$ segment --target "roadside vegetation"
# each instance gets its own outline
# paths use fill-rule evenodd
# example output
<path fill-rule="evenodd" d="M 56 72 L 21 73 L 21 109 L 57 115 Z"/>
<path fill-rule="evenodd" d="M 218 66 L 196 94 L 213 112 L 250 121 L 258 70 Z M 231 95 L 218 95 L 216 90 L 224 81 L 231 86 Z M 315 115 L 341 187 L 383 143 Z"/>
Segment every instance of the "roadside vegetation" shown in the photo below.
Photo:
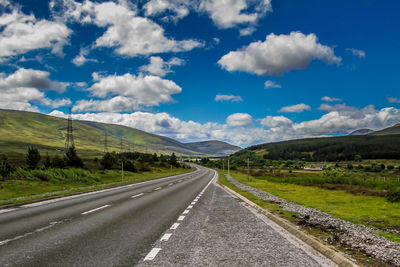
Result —
<path fill-rule="evenodd" d="M 8 159 L 7 155 L 0 154 L 0 205 L 6 204 L 17 203 L 54 196 L 63 195 L 113 186 L 129 183 L 144 181 L 191 171 L 191 169 L 186 165 L 179 163 L 175 154 L 169 155 L 161 155 L 136 152 L 119 153 L 113 152 L 104 154 L 102 158 L 88 159 L 84 160 L 79 157 L 74 147 L 70 147 L 63 156 L 57 154 L 52 157 L 47 154 L 43 157 L 38 149 L 32 146 L 27 149 L 25 157 L 25 164 L 16 166 L 11 164 Z"/>

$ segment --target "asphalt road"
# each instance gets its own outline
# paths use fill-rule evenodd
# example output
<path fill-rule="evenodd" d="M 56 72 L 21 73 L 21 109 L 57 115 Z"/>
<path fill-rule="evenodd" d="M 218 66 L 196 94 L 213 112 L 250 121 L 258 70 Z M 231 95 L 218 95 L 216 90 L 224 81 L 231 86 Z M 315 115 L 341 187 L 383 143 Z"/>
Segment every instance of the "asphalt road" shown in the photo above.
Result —
<path fill-rule="evenodd" d="M 179 216 L 213 177 L 214 173 L 206 169 L 200 169 L 195 172 L 102 191 L 25 205 L 14 209 L 0 210 L 0 266 L 133 266 L 146 256 L 151 249 L 154 242 L 176 221 Z"/>

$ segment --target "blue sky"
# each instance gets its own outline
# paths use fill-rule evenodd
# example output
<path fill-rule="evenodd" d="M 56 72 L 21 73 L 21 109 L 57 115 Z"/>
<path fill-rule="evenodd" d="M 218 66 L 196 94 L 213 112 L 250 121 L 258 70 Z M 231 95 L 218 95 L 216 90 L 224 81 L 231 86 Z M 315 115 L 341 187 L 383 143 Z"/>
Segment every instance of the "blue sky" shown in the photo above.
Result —
<path fill-rule="evenodd" d="M 289 1 L 217 0 L 84 1 L 64 0 L 0 0 L 0 108 L 26 110 L 64 117 L 71 106 L 74 118 L 121 124 L 174 138 L 184 142 L 216 139 L 241 146 L 314 136 L 341 135 L 360 128 L 380 129 L 400 122 L 399 63 L 400 20 L 397 14 L 400 6 L 399 1 L 356 0 L 352 1 L 332 0 Z"/>

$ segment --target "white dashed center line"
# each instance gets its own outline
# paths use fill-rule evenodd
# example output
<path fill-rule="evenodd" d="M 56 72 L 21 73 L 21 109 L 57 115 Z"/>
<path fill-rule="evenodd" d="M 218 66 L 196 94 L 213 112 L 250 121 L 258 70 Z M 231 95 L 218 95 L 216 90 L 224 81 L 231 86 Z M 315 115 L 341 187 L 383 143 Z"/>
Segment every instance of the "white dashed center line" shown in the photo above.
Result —
<path fill-rule="evenodd" d="M 190 205 L 186 208 L 188 209 L 192 209 L 193 207 L 193 205 Z"/>
<path fill-rule="evenodd" d="M 159 252 L 160 250 L 161 252 L 161 248 L 153 248 L 144 259 L 144 261 L 150 261 L 154 259 Z"/>
<path fill-rule="evenodd" d="M 157 187 L 159 188 L 155 188 L 154 191 L 156 191 L 162 189 L 162 187 Z"/>
<path fill-rule="evenodd" d="M 180 224 L 179 223 L 175 223 L 169 228 L 172 230 L 173 230 L 177 229 Z"/>
<path fill-rule="evenodd" d="M 106 205 L 99 207 L 82 213 L 81 214 L 81 215 L 85 215 L 99 210 L 109 207 L 111 205 Z"/>
<path fill-rule="evenodd" d="M 189 213 L 189 210 L 185 210 L 182 214 L 186 214 Z"/>
<path fill-rule="evenodd" d="M 143 195 L 144 195 L 144 193 L 140 193 L 138 194 L 130 197 L 133 198 L 139 197 Z"/>
<path fill-rule="evenodd" d="M 176 220 L 179 221 L 184 221 L 182 220 L 186 217 L 184 216 L 178 216 L 180 217 Z"/>
<path fill-rule="evenodd" d="M 172 235 L 171 233 L 168 233 L 164 234 L 164 236 L 159 240 L 162 241 L 168 241 L 169 239 Z"/>

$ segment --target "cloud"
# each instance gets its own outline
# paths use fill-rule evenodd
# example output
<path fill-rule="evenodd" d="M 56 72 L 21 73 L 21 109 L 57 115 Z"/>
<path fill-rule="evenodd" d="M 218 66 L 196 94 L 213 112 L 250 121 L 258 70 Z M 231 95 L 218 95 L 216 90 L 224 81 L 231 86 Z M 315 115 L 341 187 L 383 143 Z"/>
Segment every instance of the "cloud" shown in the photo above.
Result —
<path fill-rule="evenodd" d="M 94 121 L 117 124 L 135 128 L 146 131 L 151 133 L 163 135 L 185 142 L 204 140 L 220 140 L 236 145 L 245 146 L 262 143 L 310 137 L 324 136 L 332 134 L 346 134 L 354 130 L 362 128 L 368 128 L 376 130 L 391 126 L 400 121 L 400 109 L 389 107 L 377 110 L 372 106 L 369 106 L 359 109 L 352 107 L 357 112 L 353 113 L 346 112 L 341 110 L 331 111 L 317 119 L 295 123 L 291 123 L 290 119 L 282 116 L 268 116 L 260 120 L 261 125 L 268 127 L 270 129 L 265 129 L 261 127 L 232 127 L 228 124 L 224 124 L 209 122 L 203 124 L 192 121 L 183 121 L 164 112 L 160 113 L 139 112 L 129 113 L 114 113 L 110 112 L 73 114 L 74 119 Z M 50 113 L 50 115 L 62 117 L 66 118 L 68 116 L 62 112 L 56 110 Z"/>
<path fill-rule="evenodd" d="M 271 88 L 281 88 L 282 86 L 278 84 L 276 84 L 276 82 L 269 80 L 267 80 L 264 85 L 265 85 L 265 87 L 266 89 Z"/>
<path fill-rule="evenodd" d="M 168 62 L 164 61 L 161 57 L 153 56 L 151 57 L 150 58 L 150 64 L 139 67 L 141 71 L 145 72 L 162 77 L 163 77 L 168 73 L 172 72 L 171 67 L 174 66 L 180 66 L 184 64 L 185 63 L 182 59 L 175 57 L 171 58 Z"/>
<path fill-rule="evenodd" d="M 149 0 L 143 7 L 146 16 L 156 16 L 165 13 L 166 11 L 170 11 L 170 15 L 163 17 L 167 20 L 171 20 L 175 22 L 187 16 L 189 13 L 193 5 L 190 0 L 173 0 L 175 1 L 167 0 Z"/>
<path fill-rule="evenodd" d="M 293 124 L 293 122 L 289 119 L 283 116 L 266 116 L 266 117 L 260 120 L 260 124 L 264 126 L 272 128 L 284 126 L 289 126 Z"/>
<path fill-rule="evenodd" d="M 71 100 L 69 98 L 57 99 L 53 100 L 43 97 L 40 101 L 41 104 L 52 107 L 53 108 L 58 108 L 62 106 L 68 106 L 72 104 Z"/>
<path fill-rule="evenodd" d="M 79 22 L 83 24 L 94 24 L 99 27 L 105 28 L 105 32 L 95 42 L 93 46 L 99 48 L 103 47 L 114 48 L 116 53 L 120 55 L 132 57 L 157 53 L 177 52 L 188 51 L 205 45 L 201 42 L 191 39 L 179 41 L 166 37 L 162 27 L 148 18 L 137 16 L 137 11 L 130 5 L 121 3 L 125 2 L 121 0 L 119 5 L 113 2 L 96 3 L 87 0 L 83 3 L 79 3 L 71 0 L 64 0 L 60 8 L 57 3 L 53 1 L 51 7 L 54 14 L 56 9 L 63 9 L 62 15 L 59 15 L 59 19 Z"/>
<path fill-rule="evenodd" d="M 321 98 L 322 101 L 329 102 L 338 102 L 342 101 L 342 99 L 333 97 L 325 96 Z"/>
<path fill-rule="evenodd" d="M 279 112 L 292 113 L 299 113 L 308 110 L 308 111 L 312 109 L 311 108 L 310 106 L 303 103 L 302 103 L 294 105 L 282 107 L 279 111 Z"/>
<path fill-rule="evenodd" d="M 81 48 L 80 51 L 79 55 L 76 56 L 71 62 L 77 66 L 81 66 L 85 64 L 87 62 L 98 62 L 98 60 L 94 59 L 90 59 L 85 57 L 89 54 L 89 49 L 85 48 Z"/>
<path fill-rule="evenodd" d="M 241 96 L 231 95 L 222 95 L 218 94 L 218 96 L 217 94 L 214 100 L 217 102 L 230 101 L 235 102 L 239 102 L 243 101 L 242 97 Z"/>
<path fill-rule="evenodd" d="M 170 103 L 174 101 L 171 95 L 180 93 L 182 90 L 175 82 L 161 78 L 157 76 L 145 75 L 147 76 L 141 74 L 137 76 L 129 73 L 119 76 L 114 75 L 106 76 L 102 76 L 97 73 L 93 73 L 93 79 L 95 83 L 87 89 L 91 94 L 94 97 L 102 98 L 104 100 L 94 100 L 94 99 L 78 101 L 73 108 L 74 111 L 105 111 L 116 112 L 137 110 L 143 107 L 158 106 L 162 103 Z M 105 98 L 112 96 L 106 100 Z"/>
<path fill-rule="evenodd" d="M 42 20 L 36 19 L 34 15 L 26 15 L 20 12 L 18 9 L 14 8 L 11 13 L 5 13 L 0 16 L 0 61 L 6 60 L 10 57 L 26 53 L 33 50 L 42 49 L 51 49 L 51 52 L 55 54 L 62 55 L 63 46 L 69 41 L 67 39 L 71 32 L 63 23 L 55 22 L 42 19 Z"/>
<path fill-rule="evenodd" d="M 37 107 L 32 104 L 39 104 L 56 108 L 66 104 L 69 100 L 68 99 L 58 100 L 52 100 L 46 97 L 45 93 L 41 91 L 50 90 L 60 92 L 64 92 L 69 83 L 67 83 L 52 81 L 48 78 L 50 74 L 48 72 L 30 69 L 25 69 L 21 68 L 8 76 L 4 73 L 0 73 L 0 92 L 1 96 L 0 101 L 0 108 L 31 111 L 39 111 Z"/>
<path fill-rule="evenodd" d="M 395 97 L 388 97 L 388 101 L 391 103 L 400 103 L 400 99 L 399 99 Z"/>
<path fill-rule="evenodd" d="M 350 52 L 353 56 L 355 56 L 359 58 L 365 58 L 366 56 L 366 52 L 364 50 L 360 50 L 352 48 L 346 48 L 346 51 Z"/>
<path fill-rule="evenodd" d="M 211 18 L 216 25 L 220 28 L 229 28 L 238 25 L 254 24 L 268 12 L 272 11 L 271 2 L 270 0 L 259 1 L 233 0 L 219 1 L 221 0 L 202 0 L 199 6 L 199 10 L 208 13 Z"/>
<path fill-rule="evenodd" d="M 319 43 L 315 34 L 311 34 L 305 35 L 300 32 L 292 32 L 288 35 L 276 35 L 272 33 L 266 37 L 264 42 L 259 41 L 251 43 L 247 46 L 239 50 L 230 52 L 222 57 L 218 62 L 221 67 L 229 71 L 244 71 L 260 75 L 281 75 L 285 72 L 297 69 L 303 69 L 307 68 L 313 59 L 318 59 L 323 61 L 327 64 L 340 64 L 342 58 L 335 56 L 333 49 Z"/>
<path fill-rule="evenodd" d="M 240 36 L 248 36 L 253 34 L 256 30 L 256 28 L 252 26 L 246 28 L 240 29 L 239 34 L 240 32 Z"/>
<path fill-rule="evenodd" d="M 252 116 L 246 113 L 234 113 L 227 117 L 226 120 L 227 125 L 232 126 L 240 127 L 245 126 L 251 125 L 252 123 Z"/>
<path fill-rule="evenodd" d="M 4 73 L 2 73 L 3 78 L 0 78 L 0 88 L 3 90 L 17 88 L 36 88 L 42 90 L 49 90 L 56 91 L 60 93 L 64 92 L 69 84 L 65 82 L 51 81 L 49 78 L 50 73 L 46 71 L 37 70 L 20 68 L 12 74 L 6 77 Z"/>

